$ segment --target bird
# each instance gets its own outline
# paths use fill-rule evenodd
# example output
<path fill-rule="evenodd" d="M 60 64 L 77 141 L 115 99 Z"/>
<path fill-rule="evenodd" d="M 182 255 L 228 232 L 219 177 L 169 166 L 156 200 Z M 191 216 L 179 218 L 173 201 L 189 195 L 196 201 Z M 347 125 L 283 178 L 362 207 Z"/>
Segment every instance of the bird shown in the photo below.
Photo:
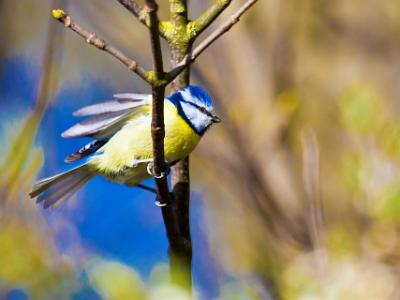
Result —
<path fill-rule="evenodd" d="M 95 176 L 99 175 L 114 182 L 131 186 L 140 186 L 140 182 L 152 176 L 149 167 L 153 160 L 151 128 L 152 95 L 148 94 L 126 93 L 114 94 L 113 99 L 83 107 L 73 113 L 74 116 L 87 118 L 71 127 L 60 135 L 64 138 L 91 137 L 92 141 L 65 158 L 65 162 L 74 162 L 81 159 L 85 159 L 84 163 L 65 172 L 40 180 L 35 184 L 29 194 L 32 199 L 36 199 L 36 203 L 42 203 L 44 208 L 53 208 L 72 196 L 80 188 Z M 190 85 L 173 93 L 164 99 L 164 119 L 165 129 L 164 148 L 166 164 L 172 165 L 190 154 L 196 147 L 203 136 L 214 123 L 218 123 L 222 120 L 215 115 L 212 98 L 205 90 L 198 86 Z"/>

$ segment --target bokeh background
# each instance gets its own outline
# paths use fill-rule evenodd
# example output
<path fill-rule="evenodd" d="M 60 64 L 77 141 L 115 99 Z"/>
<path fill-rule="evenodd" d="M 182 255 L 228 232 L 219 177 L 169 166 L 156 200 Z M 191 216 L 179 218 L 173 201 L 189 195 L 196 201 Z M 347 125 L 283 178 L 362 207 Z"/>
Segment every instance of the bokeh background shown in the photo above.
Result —
<path fill-rule="evenodd" d="M 400 7 L 395 0 L 376 1 L 368 0 L 263 0 L 247 13 L 237 25 L 203 54 L 192 68 L 192 81 L 210 92 L 224 121 L 206 135 L 192 157 L 192 195 L 191 218 L 194 253 L 194 295 L 201 299 L 400 299 L 400 105 Z M 0 299 L 188 299 L 188 293 L 168 283 L 167 241 L 159 208 L 154 205 L 152 195 L 138 189 L 121 186 L 97 178 L 56 210 L 44 210 L 32 202 L 27 195 L 35 179 L 69 169 L 63 159 L 87 141 L 61 139 L 60 133 L 78 120 L 70 114 L 81 106 L 110 98 L 115 92 L 150 92 L 141 80 L 112 58 L 88 45 L 79 37 L 50 18 L 51 8 L 62 7 L 81 25 L 95 32 L 149 68 L 151 60 L 147 30 L 116 1 L 95 0 L 61 1 L 1 0 L 0 9 Z M 190 15 L 193 19 L 211 3 L 204 1 L 190 1 Z M 234 1 L 205 36 L 239 7 L 242 1 Z M 161 2 L 161 19 L 168 18 L 167 3 Z M 165 46 L 165 65 L 169 68 L 168 51 Z"/>

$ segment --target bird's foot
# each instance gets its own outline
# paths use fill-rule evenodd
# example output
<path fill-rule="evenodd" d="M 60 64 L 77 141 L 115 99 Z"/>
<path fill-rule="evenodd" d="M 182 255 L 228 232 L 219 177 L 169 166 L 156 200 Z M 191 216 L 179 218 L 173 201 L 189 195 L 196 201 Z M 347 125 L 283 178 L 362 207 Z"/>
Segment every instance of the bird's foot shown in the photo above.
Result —
<path fill-rule="evenodd" d="M 154 174 L 153 169 L 153 165 L 154 165 L 153 161 L 150 161 L 147 165 L 147 170 L 148 174 L 149 174 L 153 177 L 157 179 L 162 179 L 160 178 L 167 177 L 170 173 L 170 169 L 171 171 L 168 161 L 165 161 L 165 171 L 161 171 L 160 174 Z"/>
<path fill-rule="evenodd" d="M 171 192 L 169 192 L 169 196 L 167 200 L 167 202 L 163 201 L 161 201 L 159 197 L 157 196 L 159 195 L 156 196 L 155 205 L 159 207 L 165 207 L 169 205 L 173 202 L 174 196 L 175 195 Z"/>
<path fill-rule="evenodd" d="M 147 158 L 149 159 L 136 159 L 132 161 L 129 165 L 130 168 L 136 168 L 139 164 L 146 163 L 152 163 L 153 159 L 151 158 Z"/>

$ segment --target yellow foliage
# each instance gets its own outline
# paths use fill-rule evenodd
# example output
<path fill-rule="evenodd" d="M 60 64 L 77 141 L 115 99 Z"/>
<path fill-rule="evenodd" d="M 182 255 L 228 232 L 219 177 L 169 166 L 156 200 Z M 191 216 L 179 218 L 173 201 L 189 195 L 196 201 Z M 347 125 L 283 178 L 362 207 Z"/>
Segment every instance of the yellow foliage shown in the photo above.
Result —
<path fill-rule="evenodd" d="M 56 261 L 57 255 L 53 245 L 49 244 L 41 233 L 33 227 L 27 225 L 16 219 L 6 219 L 2 218 L 0 222 L 2 230 L 0 232 L 0 271 L 0 283 L 7 286 L 14 287 L 24 287 L 33 299 L 46 299 L 50 295 L 55 295 L 70 294 L 74 287 L 69 285 L 65 286 L 66 290 L 61 289 L 62 282 L 69 279 L 71 275 L 71 270 L 69 266 L 61 260 Z"/>
<path fill-rule="evenodd" d="M 341 111 L 341 116 L 344 123 L 347 126 L 351 129 L 357 130 L 361 132 L 370 132 L 376 129 L 379 124 L 382 110 L 380 99 L 368 88 L 364 86 L 353 85 L 345 89 L 341 97 L 340 107 Z"/>
<path fill-rule="evenodd" d="M 127 266 L 120 263 L 111 261 L 100 260 L 98 261 L 94 261 L 88 265 L 87 271 L 90 283 L 103 298 L 107 300 L 119 300 L 144 299 L 144 293 L 143 284 L 135 270 L 132 269 Z"/>
<path fill-rule="evenodd" d="M 347 259 L 331 261 L 331 263 L 324 266 L 316 267 L 316 261 L 318 253 L 313 253 L 299 257 L 289 266 L 284 275 L 285 286 L 283 290 L 283 299 L 289 300 L 293 299 L 300 300 L 306 300 L 311 299 L 320 300 L 352 300 L 356 299 L 373 300 L 391 300 L 396 288 L 397 280 L 395 276 L 390 269 L 385 266 L 372 261 L 363 261 Z"/>

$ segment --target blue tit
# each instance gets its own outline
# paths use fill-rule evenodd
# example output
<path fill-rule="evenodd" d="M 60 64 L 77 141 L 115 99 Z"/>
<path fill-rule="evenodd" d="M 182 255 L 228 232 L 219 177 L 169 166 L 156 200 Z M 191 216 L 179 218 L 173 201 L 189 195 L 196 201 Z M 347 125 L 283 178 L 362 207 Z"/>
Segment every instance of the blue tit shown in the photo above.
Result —
<path fill-rule="evenodd" d="M 90 137 L 94 140 L 66 158 L 65 162 L 72 162 L 83 158 L 87 161 L 79 166 L 63 173 L 41 180 L 35 184 L 30 194 L 30 198 L 36 198 L 37 203 L 43 202 L 44 208 L 53 207 L 72 196 L 78 189 L 96 175 L 100 175 L 112 181 L 130 186 L 134 186 L 151 176 L 147 170 L 148 164 L 152 162 L 151 114 L 152 104 L 152 95 L 126 93 L 113 95 L 116 99 L 84 107 L 73 113 L 77 116 L 90 116 L 62 133 L 62 137 L 66 138 L 83 137 Z M 170 165 L 188 156 L 195 148 L 206 131 L 214 124 L 221 121 L 215 114 L 211 97 L 200 87 L 190 85 L 165 98 L 164 107 L 165 139 L 164 138 L 165 159 Z"/>

